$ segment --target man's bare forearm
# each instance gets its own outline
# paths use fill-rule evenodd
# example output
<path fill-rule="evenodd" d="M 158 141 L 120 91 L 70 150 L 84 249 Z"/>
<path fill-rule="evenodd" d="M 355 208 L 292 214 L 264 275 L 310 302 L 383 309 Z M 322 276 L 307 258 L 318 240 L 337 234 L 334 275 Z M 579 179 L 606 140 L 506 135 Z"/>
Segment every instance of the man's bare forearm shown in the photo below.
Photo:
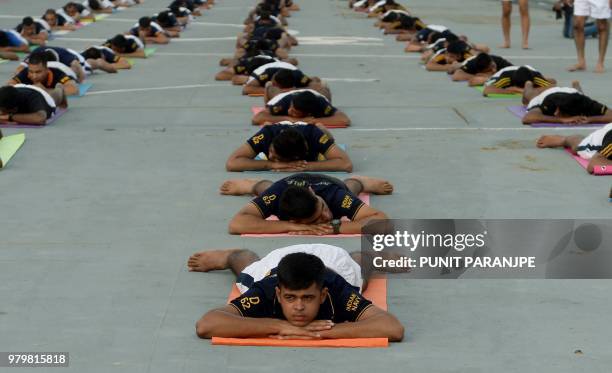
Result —
<path fill-rule="evenodd" d="M 197 333 L 200 338 L 225 337 L 232 338 L 266 337 L 280 332 L 280 328 L 281 320 L 266 318 L 251 318 L 233 314 L 224 310 L 219 309 L 211 311 L 202 317 L 198 322 L 196 328 Z"/>
<path fill-rule="evenodd" d="M 266 220 L 262 218 L 250 215 L 237 215 L 230 221 L 229 228 L 229 234 L 267 234 L 286 233 L 290 231 L 291 222 L 282 221 Z"/>

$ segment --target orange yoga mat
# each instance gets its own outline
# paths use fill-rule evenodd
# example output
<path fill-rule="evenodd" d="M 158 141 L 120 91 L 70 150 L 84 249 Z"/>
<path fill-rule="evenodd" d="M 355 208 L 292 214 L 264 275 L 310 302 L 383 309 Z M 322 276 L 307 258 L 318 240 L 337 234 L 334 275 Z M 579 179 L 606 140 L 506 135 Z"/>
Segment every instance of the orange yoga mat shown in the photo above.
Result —
<path fill-rule="evenodd" d="M 262 93 L 252 93 L 247 95 L 250 97 L 264 97 L 264 94 Z"/>
<path fill-rule="evenodd" d="M 388 347 L 388 338 L 365 338 L 343 339 L 313 340 L 280 340 L 268 338 L 229 338 L 213 337 L 211 344 L 216 345 L 243 346 L 262 346 L 285 347 L 309 347 L 314 348 L 329 347 L 368 348 L 381 347 Z M 384 277 L 370 279 L 366 292 L 363 293 L 364 297 L 383 310 L 387 310 L 387 279 Z M 231 292 L 228 297 L 228 302 L 240 295 L 238 288 L 234 285 Z"/>

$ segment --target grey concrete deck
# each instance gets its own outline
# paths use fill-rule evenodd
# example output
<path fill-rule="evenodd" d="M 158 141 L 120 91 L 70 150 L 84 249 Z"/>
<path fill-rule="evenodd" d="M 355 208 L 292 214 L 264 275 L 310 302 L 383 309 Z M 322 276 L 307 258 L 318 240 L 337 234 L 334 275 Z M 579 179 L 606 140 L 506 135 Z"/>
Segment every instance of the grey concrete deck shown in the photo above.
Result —
<path fill-rule="evenodd" d="M 248 198 L 221 198 L 216 191 L 223 179 L 246 176 L 224 172 L 224 161 L 231 150 L 256 130 L 249 124 L 250 106 L 260 104 L 259 99 L 242 97 L 237 87 L 213 81 L 220 57 L 233 51 L 231 40 L 185 40 L 235 36 L 252 0 L 219 0 L 217 5 L 168 46 L 161 46 L 152 58 L 138 62 L 132 71 L 91 77 L 94 85 L 89 96 L 71 101 L 70 111 L 54 125 L 43 129 L 3 130 L 5 134 L 26 131 L 28 141 L 0 176 L 0 212 L 0 351 L 70 351 L 72 372 L 291 372 L 399 370 L 413 372 L 609 372 L 612 361 L 610 282 L 533 280 L 394 281 L 389 284 L 390 308 L 406 326 L 406 341 L 382 350 L 327 350 L 214 347 L 194 335 L 194 323 L 207 309 L 223 303 L 232 282 L 230 273 L 189 274 L 184 265 L 189 254 L 201 248 L 248 247 L 260 253 L 308 239 L 246 239 L 226 234 L 228 219 Z M 342 36 L 376 38 L 367 45 L 332 46 L 305 44 L 292 50 L 306 73 L 327 78 L 378 79 L 374 82 L 332 81 L 334 104 L 352 116 L 354 126 L 334 132 L 339 142 L 347 144 L 357 173 L 388 178 L 396 185 L 394 196 L 372 198 L 372 203 L 395 218 L 608 218 L 610 178 L 589 176 L 561 151 L 535 149 L 535 138 L 552 130 L 526 128 L 504 109 L 512 101 L 490 100 L 440 74 L 428 73 L 390 37 L 383 37 L 363 15 L 353 13 L 339 0 L 298 1 L 303 10 L 294 14 L 288 26 L 302 37 Z M 572 42 L 561 37 L 561 26 L 547 10 L 533 7 L 532 50 L 495 50 L 516 63 L 532 65 L 565 84 L 579 78 L 588 94 L 610 105 L 610 74 L 565 73 L 575 54 Z M 413 0 L 406 4 L 427 23 L 444 24 L 474 40 L 496 47 L 501 41 L 498 2 L 481 0 Z M 80 49 L 128 28 L 140 16 L 154 13 L 170 0 L 151 0 L 51 43 Z M 40 15 L 46 8 L 60 6 L 64 0 L 0 0 L 0 27 L 13 27 L 19 19 L 7 16 Z M 358 239 L 339 239 L 332 242 L 351 250 L 359 248 Z M 0 64 L 0 76 L 8 80 L 15 63 Z M 589 61 L 595 62 L 596 43 L 587 42 Z M 173 90 L 109 91 L 176 86 Z M 554 133 L 589 133 L 585 130 L 571 129 Z M 48 369 L 21 369 L 25 372 L 57 371 Z M 520 36 L 515 22 L 514 41 Z"/>

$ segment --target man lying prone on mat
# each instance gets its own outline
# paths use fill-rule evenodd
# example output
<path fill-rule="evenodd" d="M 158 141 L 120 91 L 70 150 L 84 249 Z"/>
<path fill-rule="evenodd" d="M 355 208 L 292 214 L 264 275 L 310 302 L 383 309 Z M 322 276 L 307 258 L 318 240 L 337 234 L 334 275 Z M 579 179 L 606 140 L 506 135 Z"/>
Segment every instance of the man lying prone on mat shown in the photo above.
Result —
<path fill-rule="evenodd" d="M 267 103 L 275 97 L 280 94 L 302 88 L 308 88 L 322 95 L 331 103 L 332 98 L 331 91 L 328 84 L 317 77 L 309 77 L 299 73 L 298 70 L 279 69 L 272 76 L 269 81 L 265 83 L 263 92 L 264 96 L 264 103 Z M 256 80 L 263 77 L 259 77 L 254 79 Z M 266 80 L 263 78 L 262 82 Z"/>
<path fill-rule="evenodd" d="M 582 90 L 578 81 L 573 81 L 573 87 L 554 87 L 543 90 L 535 88 L 529 81 L 525 86 L 525 91 L 523 97 L 523 102 L 528 102 L 527 107 L 527 113 L 521 121 L 525 124 L 544 122 L 551 123 L 581 124 L 594 123 L 605 123 L 612 122 L 612 112 L 607 106 L 596 101 L 585 95 Z"/>
<path fill-rule="evenodd" d="M 537 141 L 536 145 L 540 148 L 553 148 L 562 147 L 569 148 L 574 155 L 578 155 L 583 159 L 590 160 L 586 170 L 592 174 L 596 166 L 608 166 L 612 165 L 612 123 L 608 123 L 605 127 L 596 130 L 585 137 L 575 135 L 571 136 L 545 135 L 541 136 Z"/>
<path fill-rule="evenodd" d="M 275 96 L 281 93 L 300 88 L 309 88 L 323 95 L 329 100 L 331 100 L 331 93 L 327 85 L 319 77 L 307 76 L 303 72 L 293 65 L 282 61 L 274 61 L 261 66 L 254 70 L 249 77 L 244 76 L 245 85 L 242 92 L 244 95 L 263 94 L 266 103 Z M 237 81 L 233 79 L 234 84 Z"/>
<path fill-rule="evenodd" d="M 0 88 L 0 122 L 12 122 L 30 124 L 43 124 L 55 114 L 57 106 L 63 108 L 67 107 L 66 97 L 60 88 L 46 91 L 36 86 L 31 86 L 18 84 L 14 86 L 5 86 Z"/>
<path fill-rule="evenodd" d="M 486 53 L 480 53 L 465 60 L 460 65 L 453 65 L 447 72 L 452 75 L 452 81 L 468 81 L 469 86 L 479 86 L 484 84 L 495 73 L 502 69 L 513 65 L 512 63 L 499 56 Z"/>
<path fill-rule="evenodd" d="M 280 93 L 268 101 L 265 109 L 253 116 L 252 121 L 253 125 L 262 125 L 268 123 L 274 123 L 280 121 L 300 121 L 310 123 L 320 123 L 327 126 L 346 126 L 350 125 L 350 120 L 343 112 L 332 106 L 328 99 L 321 94 L 311 89 L 300 89 L 287 92 Z"/>
<path fill-rule="evenodd" d="M 281 122 L 265 126 L 232 153 L 226 163 L 226 170 L 231 171 L 264 170 L 272 170 L 282 172 L 317 171 L 339 171 L 352 172 L 352 163 L 347 153 L 335 144 L 334 136 L 322 125 L 316 125 L 299 122 Z M 266 156 L 261 159 L 256 158 L 261 152 Z"/>
<path fill-rule="evenodd" d="M 354 176 L 343 181 L 325 175 L 303 173 L 290 176 L 275 182 L 257 179 L 237 179 L 224 182 L 219 190 L 223 195 L 255 195 L 256 197 L 236 214 L 229 223 L 229 233 L 234 234 L 270 234 L 285 233 L 301 235 L 360 234 L 362 226 L 373 219 L 387 219 L 386 214 L 369 206 L 357 197 L 361 193 L 368 193 L 384 195 L 391 194 L 394 188 L 388 181 L 362 176 Z M 274 215 L 279 221 L 265 219 Z M 340 221 L 344 216 L 350 221 Z"/>
<path fill-rule="evenodd" d="M 7 85 L 15 85 L 19 84 L 34 85 L 44 89 L 49 92 L 55 89 L 61 89 L 67 96 L 78 95 L 79 91 L 79 87 L 75 79 L 75 74 L 68 67 L 62 69 L 63 65 L 59 64 L 54 66 L 48 66 L 49 62 L 45 52 L 31 53 L 28 58 L 27 67 L 22 69 L 8 81 Z"/>
<path fill-rule="evenodd" d="M 395 316 L 377 307 L 361 295 L 359 287 L 366 286 L 363 280 L 360 265 L 343 249 L 329 245 L 313 244 L 292 246 L 275 250 L 262 259 L 248 250 L 223 250 L 197 253 L 189 259 L 188 266 L 192 271 L 204 271 L 230 269 L 236 274 L 241 295 L 225 306 L 208 311 L 196 324 L 196 333 L 201 338 L 222 337 L 236 338 L 267 337 L 279 339 L 385 338 L 398 343 L 403 339 L 404 328 Z"/>
<path fill-rule="evenodd" d="M 549 88 L 556 85 L 556 80 L 548 77 L 544 77 L 542 73 L 528 65 L 522 66 L 510 66 L 499 70 L 484 83 L 483 95 L 487 96 L 491 94 L 523 94 L 526 83 L 529 82 L 535 87 L 543 89 Z"/>

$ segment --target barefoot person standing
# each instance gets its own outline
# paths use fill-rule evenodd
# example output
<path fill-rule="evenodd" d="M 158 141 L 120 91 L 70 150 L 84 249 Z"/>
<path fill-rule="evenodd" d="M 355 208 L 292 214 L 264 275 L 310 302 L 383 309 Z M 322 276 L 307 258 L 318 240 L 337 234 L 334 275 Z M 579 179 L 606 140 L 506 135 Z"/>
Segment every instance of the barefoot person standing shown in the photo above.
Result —
<path fill-rule="evenodd" d="M 609 19 L 611 15 L 612 0 L 569 0 L 574 6 L 574 37 L 577 53 L 578 62 L 567 70 L 572 71 L 582 71 L 586 70 L 585 50 L 585 23 L 588 16 L 595 18 L 598 29 L 599 47 L 599 57 L 594 72 L 602 74 L 605 70 L 604 63 L 609 37 Z"/>
<path fill-rule="evenodd" d="M 511 25 L 512 0 L 501 0 L 502 4 L 502 17 L 501 19 L 504 42 L 501 46 L 501 48 L 511 48 L 511 39 L 510 35 Z M 520 16 L 521 18 L 522 42 L 522 49 L 529 49 L 529 43 L 528 43 L 530 27 L 530 21 L 528 4 L 528 0 L 518 0 Z"/>

